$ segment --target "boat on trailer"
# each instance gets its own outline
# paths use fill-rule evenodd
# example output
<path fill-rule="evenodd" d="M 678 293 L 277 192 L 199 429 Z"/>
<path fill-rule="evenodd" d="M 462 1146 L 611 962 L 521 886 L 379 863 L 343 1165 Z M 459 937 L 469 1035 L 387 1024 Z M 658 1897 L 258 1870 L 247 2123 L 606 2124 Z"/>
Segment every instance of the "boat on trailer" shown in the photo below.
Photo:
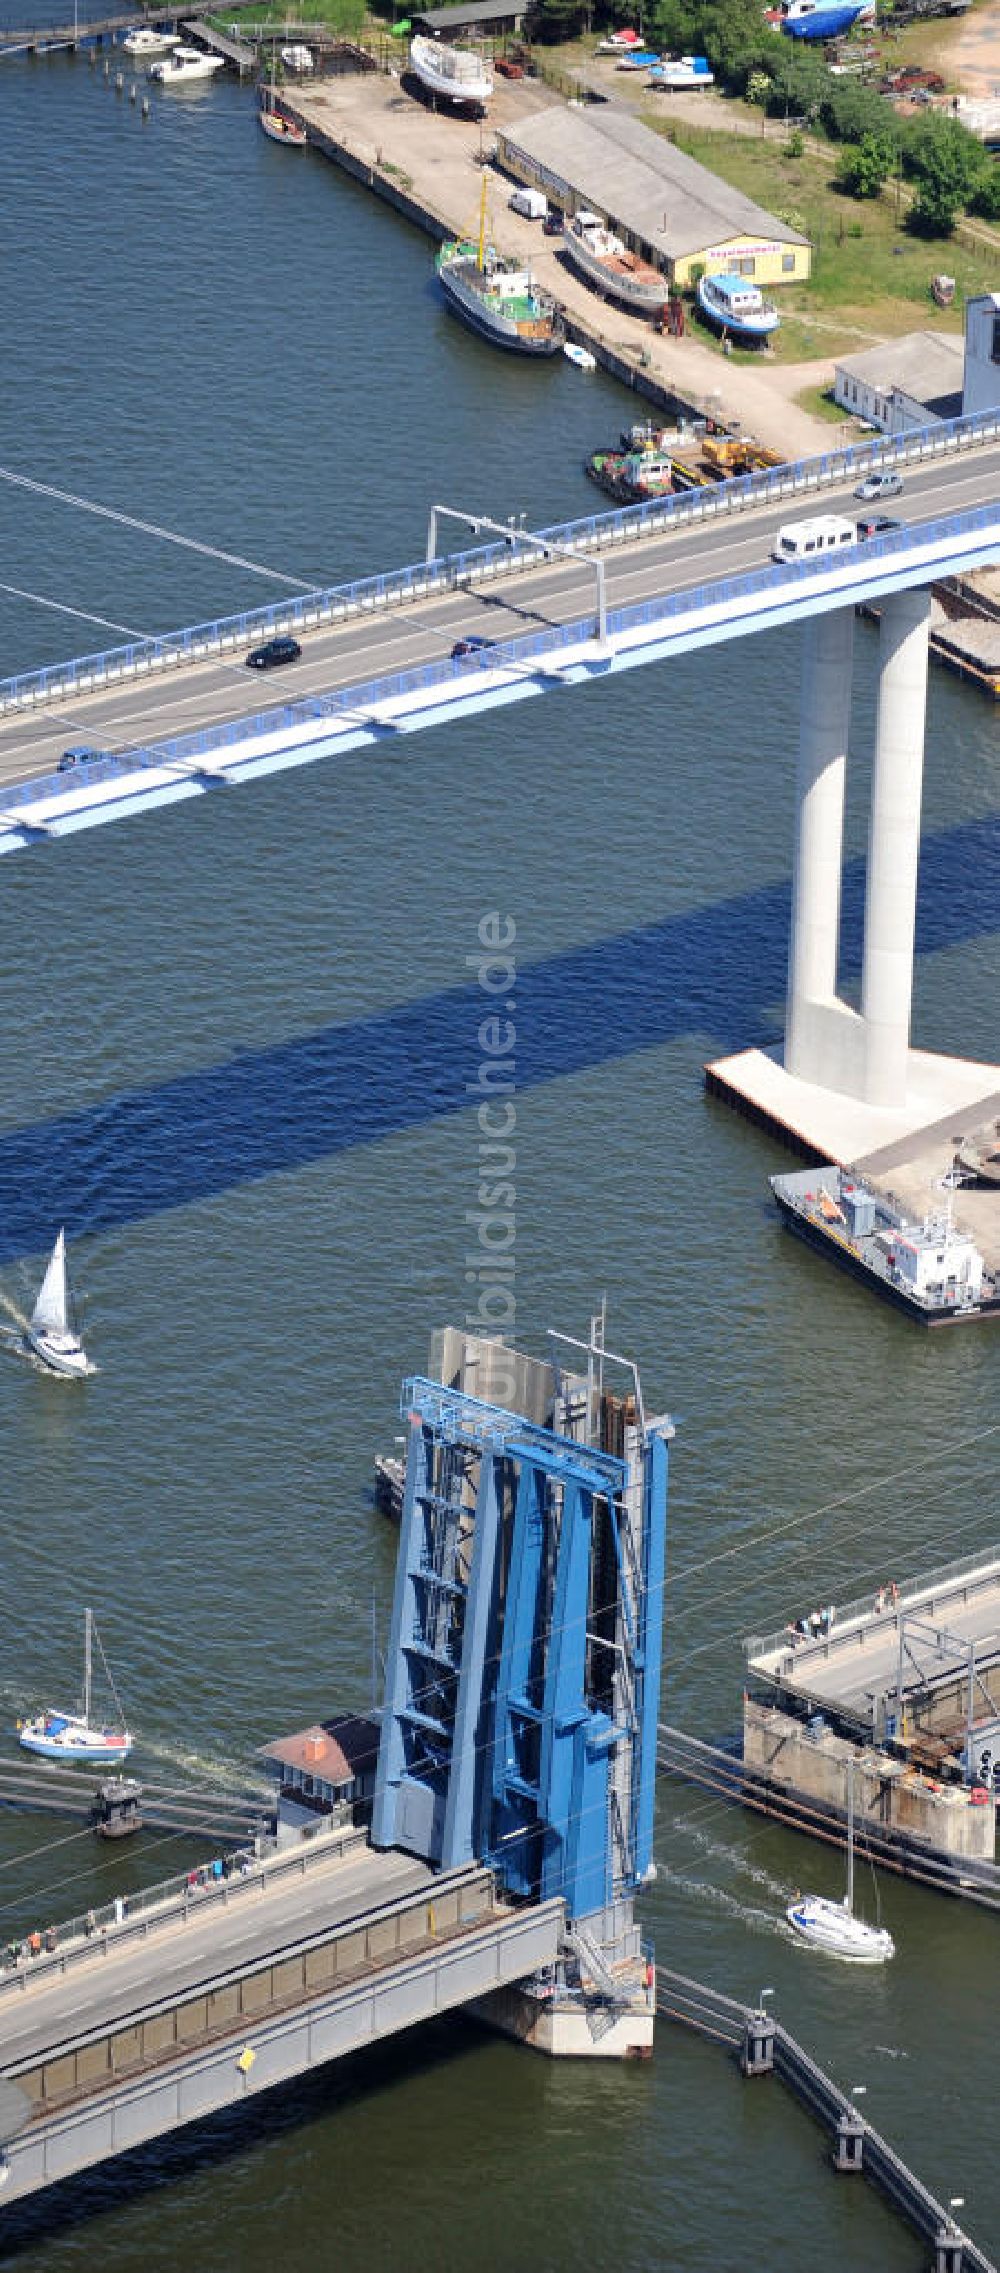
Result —
<path fill-rule="evenodd" d="M 729 273 L 701 276 L 697 288 L 700 311 L 714 327 L 736 341 L 759 342 L 775 331 L 780 323 L 779 313 L 772 303 L 765 300 L 758 287 L 743 276 Z"/>
<path fill-rule="evenodd" d="M 469 48 L 449 46 L 442 42 L 418 35 L 411 40 L 410 61 L 415 75 L 428 92 L 453 108 L 484 108 L 494 93 L 494 73 L 484 56 Z"/>
<path fill-rule="evenodd" d="M 81 1763 L 110 1765 L 123 1762 L 131 1750 L 133 1739 L 124 1722 L 124 1717 L 94 1624 L 91 1608 L 87 1608 L 85 1615 L 84 1681 L 81 1703 L 76 1709 L 67 1712 L 48 1710 L 34 1719 L 19 1725 L 18 1736 L 21 1747 L 36 1756 L 66 1764 Z M 95 1636 L 107 1678 L 119 1710 L 121 1726 L 109 1727 L 92 1719 L 92 1652 Z"/>
<path fill-rule="evenodd" d="M 627 249 L 623 241 L 611 232 L 596 213 L 583 209 L 564 224 L 562 240 L 563 249 L 572 266 L 598 291 L 630 308 L 647 312 L 660 312 L 668 297 L 668 282 L 660 271 Z"/>

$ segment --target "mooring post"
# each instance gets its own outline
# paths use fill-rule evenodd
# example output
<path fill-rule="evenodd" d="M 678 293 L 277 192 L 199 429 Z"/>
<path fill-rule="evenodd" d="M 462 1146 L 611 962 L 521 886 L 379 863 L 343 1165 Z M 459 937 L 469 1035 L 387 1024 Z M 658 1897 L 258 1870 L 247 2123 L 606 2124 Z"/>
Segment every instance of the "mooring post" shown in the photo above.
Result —
<path fill-rule="evenodd" d="M 935 2264 L 934 2273 L 963 2273 L 964 2257 L 964 2237 L 953 2224 L 949 2223 L 949 2227 L 940 2229 L 935 2238 Z"/>
<path fill-rule="evenodd" d="M 774 2062 L 775 2023 L 767 2011 L 762 2008 L 748 2015 L 745 2029 L 741 2057 L 741 2066 L 745 2077 L 773 2073 Z"/>
<path fill-rule="evenodd" d="M 854 2109 L 845 2109 L 838 2118 L 834 2166 L 838 2172 L 860 2172 L 863 2167 L 863 2151 L 864 2123 L 862 2118 Z"/>

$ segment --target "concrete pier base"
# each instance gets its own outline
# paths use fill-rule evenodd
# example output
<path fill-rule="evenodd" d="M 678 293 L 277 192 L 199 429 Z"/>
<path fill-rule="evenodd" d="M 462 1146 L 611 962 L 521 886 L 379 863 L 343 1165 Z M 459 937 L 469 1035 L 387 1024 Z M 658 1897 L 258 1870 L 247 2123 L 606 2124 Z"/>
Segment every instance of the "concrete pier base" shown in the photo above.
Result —
<path fill-rule="evenodd" d="M 854 1097 L 796 1076 L 781 1063 L 780 1056 L 754 1048 L 705 1066 L 706 1089 L 807 1158 L 853 1167 L 869 1157 L 912 1137 L 914 1152 L 940 1123 L 947 1167 L 954 1149 L 948 1138 L 987 1119 L 1000 1089 L 1000 1066 L 912 1050 L 908 1054 L 904 1102 L 885 1104 Z"/>
<path fill-rule="evenodd" d="M 647 2059 L 652 2056 L 655 2025 L 655 1985 L 644 1983 L 627 2007 L 603 2008 L 526 1983 L 493 1992 L 469 2005 L 468 2010 L 487 2026 L 550 2058 Z"/>
<path fill-rule="evenodd" d="M 863 2169 L 864 2124 L 860 2116 L 845 2111 L 839 2118 L 833 2159 L 835 2169 L 841 2173 L 861 2173 Z"/>

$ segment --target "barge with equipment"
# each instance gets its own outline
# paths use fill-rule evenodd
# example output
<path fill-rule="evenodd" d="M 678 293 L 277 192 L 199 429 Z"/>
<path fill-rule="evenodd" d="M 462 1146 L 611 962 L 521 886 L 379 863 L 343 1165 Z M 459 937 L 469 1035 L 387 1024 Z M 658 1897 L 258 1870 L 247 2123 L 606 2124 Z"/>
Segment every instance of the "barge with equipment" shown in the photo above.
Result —
<path fill-rule="evenodd" d="M 788 1227 L 907 1315 L 928 1327 L 1000 1315 L 1000 1283 L 986 1271 L 982 1254 L 971 1238 L 953 1224 L 950 1204 L 918 1221 L 909 1218 L 904 1208 L 862 1176 L 832 1163 L 770 1178 L 772 1193 Z"/>

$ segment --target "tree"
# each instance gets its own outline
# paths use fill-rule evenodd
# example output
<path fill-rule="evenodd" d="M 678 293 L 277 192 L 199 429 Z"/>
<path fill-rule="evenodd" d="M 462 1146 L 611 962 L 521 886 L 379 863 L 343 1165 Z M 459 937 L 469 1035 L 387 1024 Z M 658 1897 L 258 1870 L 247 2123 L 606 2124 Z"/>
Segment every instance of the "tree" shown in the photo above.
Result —
<path fill-rule="evenodd" d="M 909 130 L 904 146 L 904 163 L 917 185 L 917 195 L 909 217 L 909 225 L 916 233 L 929 236 L 950 236 L 957 214 L 975 198 L 987 163 L 982 145 L 958 120 L 937 114 Z"/>
<path fill-rule="evenodd" d="M 838 184 L 854 197 L 861 199 L 876 198 L 895 167 L 898 152 L 895 139 L 891 133 L 869 134 L 863 136 L 860 142 L 846 149 L 838 177 Z"/>
<path fill-rule="evenodd" d="M 986 167 L 972 198 L 969 210 L 975 214 L 988 220 L 1000 221 L 1000 165 L 993 163 Z"/>

